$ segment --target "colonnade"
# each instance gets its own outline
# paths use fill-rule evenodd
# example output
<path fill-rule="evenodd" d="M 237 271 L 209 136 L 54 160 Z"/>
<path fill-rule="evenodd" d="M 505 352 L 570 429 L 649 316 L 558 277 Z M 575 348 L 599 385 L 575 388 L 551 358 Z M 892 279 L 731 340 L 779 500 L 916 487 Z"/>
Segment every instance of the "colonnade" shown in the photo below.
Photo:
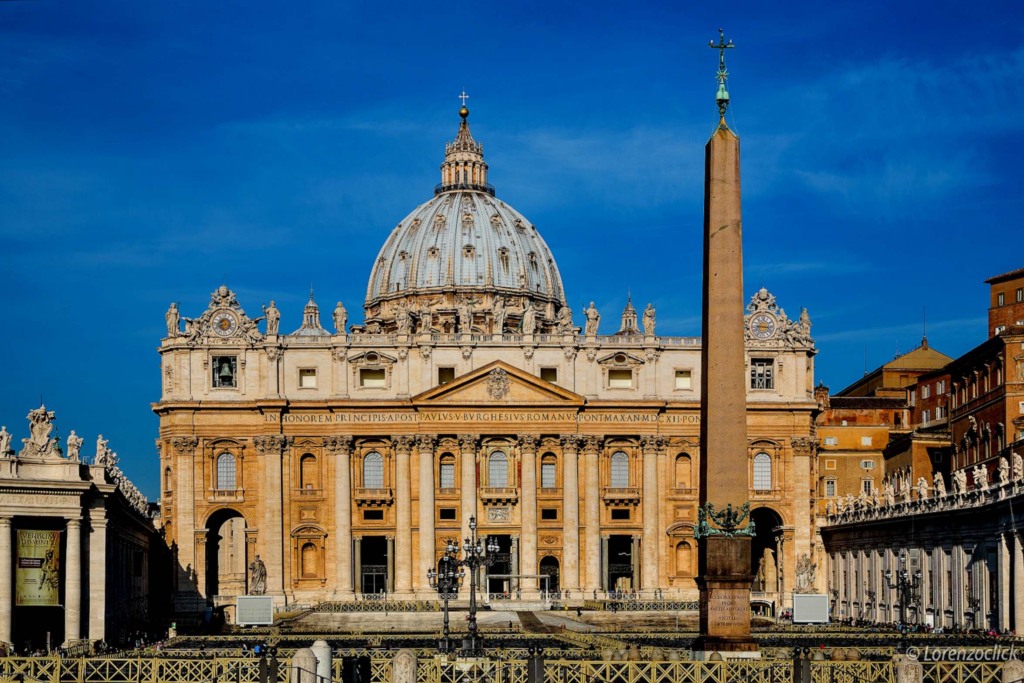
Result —
<path fill-rule="evenodd" d="M 88 509 L 85 527 L 81 516 L 65 518 L 64 587 L 64 642 L 69 643 L 83 638 L 83 625 L 90 640 L 103 640 L 106 636 L 106 605 L 107 541 L 106 534 L 107 520 L 102 509 Z M 0 516 L 0 643 L 13 643 L 15 598 L 13 593 L 14 581 L 14 560 L 17 551 L 13 521 L 10 516 Z M 87 563 L 83 561 L 83 532 L 87 535 L 85 547 Z M 89 599 L 84 599 L 83 590 L 88 590 Z M 84 605 L 88 605 L 88 614 L 84 614 Z"/>

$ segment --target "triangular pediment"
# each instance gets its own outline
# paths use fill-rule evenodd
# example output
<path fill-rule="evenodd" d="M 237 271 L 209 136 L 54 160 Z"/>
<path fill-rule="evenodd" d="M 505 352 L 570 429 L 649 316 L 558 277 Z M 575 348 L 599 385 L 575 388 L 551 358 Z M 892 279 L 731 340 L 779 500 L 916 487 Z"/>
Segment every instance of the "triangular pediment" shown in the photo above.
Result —
<path fill-rule="evenodd" d="M 584 400 L 582 396 L 500 361 L 496 361 L 456 378 L 452 382 L 433 388 L 412 398 L 413 404 L 440 405 L 514 405 L 561 404 L 567 407 L 584 405 Z"/>

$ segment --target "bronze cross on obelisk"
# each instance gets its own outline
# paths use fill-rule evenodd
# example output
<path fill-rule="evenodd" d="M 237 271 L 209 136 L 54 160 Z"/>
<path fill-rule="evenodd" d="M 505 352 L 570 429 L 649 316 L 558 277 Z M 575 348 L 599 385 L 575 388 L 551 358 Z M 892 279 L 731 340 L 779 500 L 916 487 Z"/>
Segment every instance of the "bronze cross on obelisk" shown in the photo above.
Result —
<path fill-rule="evenodd" d="M 717 46 L 712 39 L 709 43 L 709 48 L 720 50 L 720 63 L 717 78 L 719 85 L 716 100 L 720 114 L 723 118 L 729 103 L 729 96 L 725 86 L 726 79 L 728 75 L 725 64 L 725 49 L 730 49 L 735 47 L 731 38 L 727 43 L 724 38 L 724 30 L 719 28 L 720 40 Z"/>

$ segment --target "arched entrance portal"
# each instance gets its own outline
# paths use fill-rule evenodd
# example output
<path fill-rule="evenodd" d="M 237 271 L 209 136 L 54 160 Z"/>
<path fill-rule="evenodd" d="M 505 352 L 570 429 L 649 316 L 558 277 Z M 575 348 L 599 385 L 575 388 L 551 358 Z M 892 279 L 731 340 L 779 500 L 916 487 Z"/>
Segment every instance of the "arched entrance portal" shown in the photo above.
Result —
<path fill-rule="evenodd" d="M 558 559 L 552 556 L 546 556 L 541 559 L 539 566 L 540 574 L 550 577 L 545 581 L 542 577 L 540 580 L 540 590 L 547 590 L 552 592 L 560 590 L 559 575 L 559 563 Z"/>
<path fill-rule="evenodd" d="M 773 510 L 763 506 L 752 511 L 750 516 L 755 525 L 755 535 L 752 540 L 751 553 L 751 570 L 753 574 L 752 591 L 756 593 L 777 594 L 781 586 L 781 559 L 779 555 L 777 539 L 782 529 L 782 518 Z"/>
<path fill-rule="evenodd" d="M 247 591 L 246 580 L 247 573 L 245 532 L 246 524 L 244 517 L 235 510 L 221 509 L 212 514 L 207 523 L 206 558 L 206 594 L 210 599 L 214 596 L 230 596 L 245 595 Z"/>

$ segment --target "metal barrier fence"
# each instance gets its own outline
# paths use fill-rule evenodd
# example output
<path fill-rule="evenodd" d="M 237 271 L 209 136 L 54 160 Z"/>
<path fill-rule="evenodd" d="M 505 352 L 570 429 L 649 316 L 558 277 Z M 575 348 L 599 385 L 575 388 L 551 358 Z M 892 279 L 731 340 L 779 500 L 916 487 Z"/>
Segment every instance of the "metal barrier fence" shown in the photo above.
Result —
<path fill-rule="evenodd" d="M 45 683 L 259 683 L 260 660 L 253 657 L 158 657 L 114 658 L 0 657 L 0 681 L 17 681 Z M 690 661 L 603 661 L 548 658 L 544 662 L 544 683 L 790 683 L 793 679 L 792 660 L 747 660 L 724 662 Z M 528 683 L 528 662 L 524 652 L 505 652 L 502 659 L 450 660 L 422 651 L 419 655 L 416 683 Z M 893 683 L 897 679 L 893 662 L 850 661 L 839 662 L 815 661 L 811 663 L 811 683 Z M 1001 683 L 1002 662 L 923 662 L 923 683 Z M 350 683 L 392 683 L 392 651 L 360 651 L 338 652 L 333 662 L 332 680 L 343 681 L 345 657 L 368 656 L 370 663 L 368 679 Z M 291 665 L 290 658 L 280 657 L 275 683 L 286 683 Z"/>

